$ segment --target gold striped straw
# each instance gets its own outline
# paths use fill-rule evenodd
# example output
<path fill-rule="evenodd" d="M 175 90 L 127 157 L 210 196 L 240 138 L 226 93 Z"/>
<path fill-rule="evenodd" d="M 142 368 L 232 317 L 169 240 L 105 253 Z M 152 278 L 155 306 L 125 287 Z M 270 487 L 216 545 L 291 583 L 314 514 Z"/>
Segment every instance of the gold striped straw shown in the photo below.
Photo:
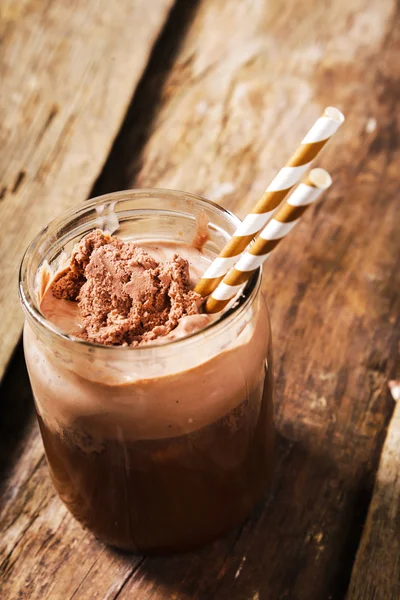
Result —
<path fill-rule="evenodd" d="M 258 202 L 240 225 L 218 256 L 211 264 L 195 287 L 195 291 L 203 296 L 209 295 L 217 286 L 224 276 L 237 261 L 243 251 L 254 237 L 259 233 L 272 217 L 276 209 L 291 189 L 301 178 L 308 169 L 312 161 L 344 121 L 344 116 L 337 108 L 327 107 L 321 117 L 317 120 L 304 138 L 296 151 L 286 165 L 279 171 Z"/>
<path fill-rule="evenodd" d="M 300 220 L 301 216 L 310 204 L 316 201 L 323 191 L 331 185 L 332 180 L 328 172 L 319 168 L 311 170 L 306 180 L 298 186 L 265 227 L 247 251 L 243 253 L 239 260 L 205 302 L 205 312 L 214 313 L 221 311 L 269 256 L 271 252 L 278 244 Z"/>

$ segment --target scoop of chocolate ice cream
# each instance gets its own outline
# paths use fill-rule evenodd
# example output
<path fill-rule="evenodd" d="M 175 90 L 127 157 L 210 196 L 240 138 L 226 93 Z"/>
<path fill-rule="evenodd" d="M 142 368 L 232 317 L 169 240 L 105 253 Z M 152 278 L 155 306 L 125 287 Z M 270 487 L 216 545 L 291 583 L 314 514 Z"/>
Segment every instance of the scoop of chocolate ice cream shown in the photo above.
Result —
<path fill-rule="evenodd" d="M 79 310 L 83 327 L 82 336 L 87 340 L 107 345 L 128 345 L 133 346 L 165 336 L 176 327 L 182 317 L 199 313 L 201 297 L 190 288 L 188 261 L 175 254 L 170 262 L 160 263 L 146 253 L 138 244 L 107 235 L 97 229 L 86 236 L 74 249 L 68 269 L 57 277 L 52 286 L 52 292 L 55 297 L 78 302 Z"/>

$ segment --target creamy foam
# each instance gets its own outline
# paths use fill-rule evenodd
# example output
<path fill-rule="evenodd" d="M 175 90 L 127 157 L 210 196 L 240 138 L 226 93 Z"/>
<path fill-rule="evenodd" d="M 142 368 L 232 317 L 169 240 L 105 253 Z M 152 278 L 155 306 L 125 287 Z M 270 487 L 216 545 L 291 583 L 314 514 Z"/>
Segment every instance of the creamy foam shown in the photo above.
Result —
<path fill-rule="evenodd" d="M 124 439 L 152 439 L 173 437 L 192 432 L 222 418 L 240 404 L 250 393 L 261 401 L 264 378 L 264 369 L 269 339 L 269 326 L 266 307 L 259 297 L 248 310 L 244 321 L 234 323 L 234 327 L 220 324 L 189 339 L 158 347 L 120 348 L 97 348 L 60 338 L 52 339 L 49 344 L 39 338 L 27 322 L 24 331 L 26 359 L 39 413 L 48 427 L 58 431 L 83 428 L 92 437 L 91 444 L 96 446 L 96 440 L 113 438 L 117 435 Z M 200 278 L 210 261 L 202 252 L 184 243 L 141 241 L 140 245 L 157 260 L 164 261 L 177 252 L 189 261 L 192 285 Z M 73 334 L 79 326 L 75 308 L 70 301 L 52 299 L 48 285 L 40 304 L 44 315 L 67 333 Z M 210 315 L 192 315 L 184 318 L 166 341 L 198 331 L 211 321 Z"/>

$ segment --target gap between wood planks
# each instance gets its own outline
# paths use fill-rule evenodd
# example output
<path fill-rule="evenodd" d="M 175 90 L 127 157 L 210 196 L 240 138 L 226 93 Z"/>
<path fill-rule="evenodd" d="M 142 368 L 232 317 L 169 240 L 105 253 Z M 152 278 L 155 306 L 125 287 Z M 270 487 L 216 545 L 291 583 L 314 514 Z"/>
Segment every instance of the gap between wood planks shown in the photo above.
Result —
<path fill-rule="evenodd" d="M 177 55 L 186 31 L 195 15 L 200 0 L 176 0 L 168 19 L 154 47 L 146 68 L 134 94 L 121 127 L 102 170 L 93 186 L 89 198 L 95 197 L 112 192 L 131 188 L 141 165 L 141 153 L 147 140 L 150 136 L 154 118 L 162 100 L 163 86 Z"/>

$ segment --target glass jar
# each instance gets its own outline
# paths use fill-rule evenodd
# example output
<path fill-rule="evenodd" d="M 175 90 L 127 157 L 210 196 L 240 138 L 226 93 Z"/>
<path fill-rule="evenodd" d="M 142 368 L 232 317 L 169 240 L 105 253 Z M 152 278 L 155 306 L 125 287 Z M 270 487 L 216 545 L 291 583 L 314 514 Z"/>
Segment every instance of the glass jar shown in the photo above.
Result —
<path fill-rule="evenodd" d="M 153 239 L 191 242 L 195 236 L 197 219 L 208 221 L 208 238 L 203 251 L 212 257 L 218 253 L 239 224 L 239 220 L 221 207 L 191 194 L 165 190 L 134 190 L 106 195 L 75 207 L 55 220 L 39 234 L 26 251 L 20 271 L 20 297 L 26 316 L 24 331 L 24 349 L 41 432 L 52 479 L 59 496 L 78 521 L 103 541 L 118 548 L 146 552 L 166 552 L 188 549 L 215 539 L 243 521 L 266 488 L 272 470 L 274 434 L 273 420 L 270 325 L 267 308 L 260 290 L 261 275 L 259 270 L 247 285 L 243 294 L 233 307 L 204 329 L 186 337 L 160 345 L 129 347 L 103 346 L 69 337 L 40 313 L 40 297 L 51 276 L 70 254 L 74 244 L 94 228 L 104 229 L 124 239 Z"/>

